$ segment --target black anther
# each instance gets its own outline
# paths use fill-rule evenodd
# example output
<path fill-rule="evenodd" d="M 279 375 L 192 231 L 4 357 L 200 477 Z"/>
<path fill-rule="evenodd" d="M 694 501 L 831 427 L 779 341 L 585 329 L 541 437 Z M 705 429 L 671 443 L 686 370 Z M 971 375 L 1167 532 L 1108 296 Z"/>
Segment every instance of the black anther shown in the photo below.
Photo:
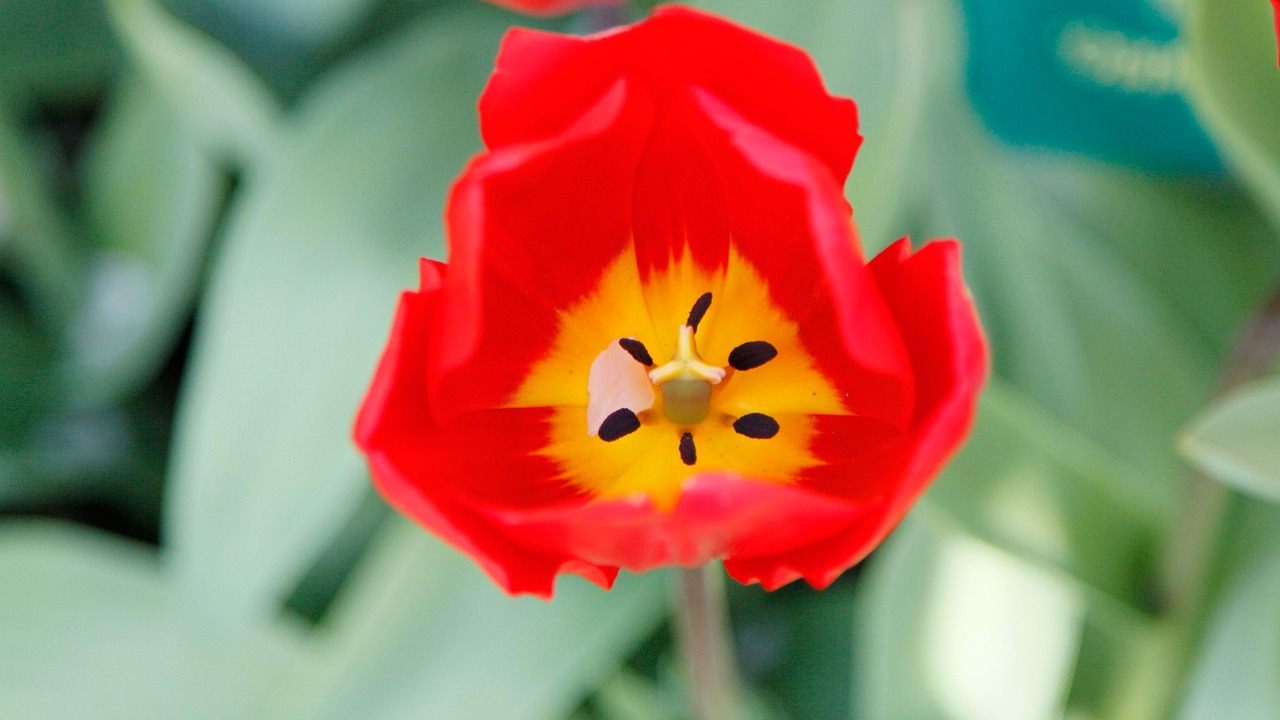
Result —
<path fill-rule="evenodd" d="M 633 359 L 649 368 L 654 364 L 652 357 L 643 343 L 637 340 L 628 338 L 623 338 L 618 340 L 619 345 L 633 357 Z"/>
<path fill-rule="evenodd" d="M 679 451 L 682 462 L 686 465 L 691 466 L 696 463 L 696 450 L 691 433 L 685 432 L 682 436 L 679 445 Z"/>
<path fill-rule="evenodd" d="M 638 430 L 641 426 L 638 416 L 628 408 L 621 408 L 608 415 L 601 425 L 597 433 L 599 438 L 607 442 L 615 441 Z"/>
<path fill-rule="evenodd" d="M 696 331 L 700 322 L 709 308 L 712 301 L 712 293 L 706 292 L 697 299 L 690 310 L 686 323 Z"/>
<path fill-rule="evenodd" d="M 751 341 L 739 345 L 733 349 L 729 355 L 728 361 L 730 366 L 737 370 L 749 370 L 760 366 L 774 359 L 778 353 L 777 349 L 771 344 L 765 341 Z"/>
<path fill-rule="evenodd" d="M 758 413 L 752 413 L 739 417 L 733 424 L 734 431 L 746 437 L 757 439 L 766 439 L 774 437 L 778 432 L 780 427 L 776 420 L 766 414 Z"/>

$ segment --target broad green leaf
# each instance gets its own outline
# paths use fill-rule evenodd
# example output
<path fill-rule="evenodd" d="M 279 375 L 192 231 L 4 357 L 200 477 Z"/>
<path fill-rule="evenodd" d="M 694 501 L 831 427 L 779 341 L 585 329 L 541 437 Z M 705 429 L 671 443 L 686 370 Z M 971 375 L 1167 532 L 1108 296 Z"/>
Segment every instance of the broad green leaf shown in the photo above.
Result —
<path fill-rule="evenodd" d="M 1277 66 L 1277 53 L 1274 21 L 1268 4 L 1262 0 L 1252 0 L 1228 3 L 1221 0 L 1188 0 L 1184 30 L 1188 52 L 1187 75 L 1189 94 L 1197 113 L 1228 161 L 1255 190 L 1261 203 L 1269 210 L 1274 221 L 1280 224 L 1280 123 L 1275 122 L 1280 113 L 1280 70 Z"/>
<path fill-rule="evenodd" d="M 245 167 L 251 167 L 268 158 L 275 149 L 279 109 L 273 96 L 242 60 L 225 47 L 171 16 L 154 0 L 106 0 L 113 23 L 134 64 L 164 93 L 180 116 L 193 130 L 207 150 L 222 159 L 229 159 Z"/>
<path fill-rule="evenodd" d="M 279 705 L 267 716 L 284 720 L 315 720 L 375 717 L 384 720 L 447 718 L 454 720 L 553 720 L 564 717 L 595 687 L 612 675 L 665 616 L 666 585 L 660 573 L 622 577 L 609 593 L 575 577 L 561 579 L 552 602 L 506 596 L 466 558 L 405 520 L 397 520 L 374 547 L 330 612 L 325 634 L 329 635 L 315 674 L 300 674 L 278 695 Z"/>
<path fill-rule="evenodd" d="M 46 720 L 69 718 L 155 720 L 247 717 L 255 713 L 288 667 L 304 661 L 298 637 L 287 627 L 277 627 L 230 645 L 203 629 L 184 625 L 152 551 L 104 534 L 55 523 L 11 521 L 0 528 L 0 647 L 0 716 Z"/>
<path fill-rule="evenodd" d="M 1280 555 L 1272 542 L 1269 552 L 1258 552 L 1256 560 L 1237 576 L 1209 625 L 1203 650 L 1188 686 L 1185 705 L 1177 716 L 1178 720 L 1217 720 L 1221 718 L 1265 718 L 1280 717 L 1280 606 Z"/>
<path fill-rule="evenodd" d="M 87 148 L 85 162 L 85 209 L 89 233 L 97 243 L 90 269 L 87 298 L 71 329 L 67 375 L 73 398 L 96 405 L 106 404 L 148 381 L 169 353 L 191 309 L 200 277 L 206 239 L 210 237 L 223 189 L 217 171 L 154 87 L 127 79 L 118 86 Z"/>
<path fill-rule="evenodd" d="M 1207 408 L 1192 423 L 1181 440 L 1181 449 L 1189 459 L 1214 478 L 1241 491 L 1272 502 L 1280 502 L 1280 378 L 1273 377 L 1240 387 Z"/>
<path fill-rule="evenodd" d="M 1061 578 L 972 539 L 948 534 L 933 535 L 910 518 L 879 554 L 863 578 L 858 614 L 859 630 L 854 639 L 855 659 L 854 697 L 859 710 L 853 717 L 965 720 L 1046 720 L 1061 716 L 1075 656 L 1083 608 L 1082 599 Z"/>
<path fill-rule="evenodd" d="M 232 216 L 201 312 L 187 386 L 179 413 L 166 520 L 171 562 L 185 599 L 204 617 L 221 625 L 270 616 L 362 498 L 367 480 L 349 435 L 354 416 L 386 337 L 399 291 L 415 286 L 418 257 L 443 257 L 442 206 L 451 179 L 478 146 L 474 103 L 488 74 L 503 26 L 503 15 L 478 3 L 407 32 L 372 54 L 341 67 L 301 103 L 278 165 L 267 166 L 246 185 Z"/>
<path fill-rule="evenodd" d="M 1055 567 L 1122 604 L 1135 608 L 1145 605 L 1146 579 L 1141 570 L 1161 534 L 1163 514 L 1139 490 L 1146 478 L 1000 380 L 994 380 L 983 396 L 972 437 L 926 496 L 925 502 L 941 510 L 967 532 L 1028 559 Z"/>

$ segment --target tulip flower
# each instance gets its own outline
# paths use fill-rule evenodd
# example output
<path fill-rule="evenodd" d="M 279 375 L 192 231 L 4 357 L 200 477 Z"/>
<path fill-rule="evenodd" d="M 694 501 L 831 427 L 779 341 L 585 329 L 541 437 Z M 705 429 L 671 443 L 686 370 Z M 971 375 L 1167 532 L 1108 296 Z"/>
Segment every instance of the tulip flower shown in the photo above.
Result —
<path fill-rule="evenodd" d="M 811 60 L 800 50 L 699 11 L 668 6 L 637 25 L 584 38 L 515 29 L 506 38 L 479 109 L 486 151 L 472 161 L 454 185 L 447 207 L 448 263 L 422 260 L 420 288 L 403 294 L 385 352 L 357 422 L 356 438 L 387 501 L 474 559 L 505 591 L 549 597 L 557 574 L 575 573 L 608 588 L 621 567 L 632 571 L 721 560 L 731 577 L 771 589 L 800 578 L 823 588 L 885 538 L 965 438 L 988 367 L 984 338 L 960 272 L 960 249 L 956 241 L 936 241 L 913 251 L 905 238 L 865 263 L 842 188 L 860 141 L 854 103 L 828 95 Z"/>

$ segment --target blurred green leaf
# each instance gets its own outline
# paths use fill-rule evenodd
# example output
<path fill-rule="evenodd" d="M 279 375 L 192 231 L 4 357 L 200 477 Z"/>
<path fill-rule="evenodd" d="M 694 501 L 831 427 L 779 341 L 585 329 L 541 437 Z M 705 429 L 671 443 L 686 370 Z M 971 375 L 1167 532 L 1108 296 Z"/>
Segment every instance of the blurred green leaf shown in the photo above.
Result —
<path fill-rule="evenodd" d="M 1223 370 L 1222 358 L 1238 336 L 1243 322 L 1274 284 L 1280 261 L 1280 244 L 1266 218 L 1240 189 L 1220 179 L 1154 175 L 1122 167 L 1083 162 L 1048 162 L 1029 166 L 1021 177 L 1059 217 L 1063 216 L 1112 256 L 1110 260 L 1145 286 L 1170 317 L 1187 331 L 1186 347 L 1199 349 L 1189 357 L 1199 363 L 1209 360 L 1215 373 Z M 1214 359 L 1200 357 L 1206 350 Z"/>
<path fill-rule="evenodd" d="M 1015 154 L 994 144 L 978 127 L 969 107 L 958 105 L 931 113 L 931 209 L 925 219 L 926 235 L 956 235 L 964 242 L 966 273 L 991 340 L 995 370 L 1046 409 L 1143 471 L 1145 483 L 1130 489 L 1147 493 L 1150 501 L 1170 509 L 1178 498 L 1180 469 L 1169 440 L 1177 430 L 1178 418 L 1188 416 L 1212 386 L 1218 363 L 1188 325 L 1135 267 L 1118 254 L 1108 237 L 1093 230 L 1108 219 L 1094 215 L 1088 223 L 1073 208 L 1061 206 L 1052 192 L 1040 189 L 1035 179 L 1071 162 Z M 1144 237 L 1147 243 L 1165 243 L 1153 227 Z M 1169 254 L 1181 249 L 1162 245 Z M 1093 175 L 1080 171 L 1081 182 Z M 1215 292 L 1202 284 L 1199 292 Z"/>
<path fill-rule="evenodd" d="M 10 268 L 13 281 L 21 290 L 36 323 L 54 342 L 60 342 L 74 313 L 82 302 L 84 263 L 79 253 L 83 245 L 76 226 L 55 197 L 49 182 L 41 149 L 23 128 L 16 110 L 0 101 L 0 188 L 5 194 L 4 202 L 8 228 L 0 244 L 0 256 Z"/>
<path fill-rule="evenodd" d="M 24 441 L 41 412 L 51 403 L 53 392 L 48 366 L 52 356 L 52 349 L 47 339 L 34 329 L 26 316 L 5 297 L 0 296 L 0 408 L 0 453 L 11 452 Z M 0 465 L 0 498 L 5 494 L 6 474 Z"/>
<path fill-rule="evenodd" d="M 933 719 L 1032 720 L 1060 718 L 1073 664 L 1082 610 L 1081 600 L 1060 578 L 990 547 L 958 535 L 934 534 L 910 517 L 881 550 L 861 579 L 857 632 L 855 636 L 854 717 Z"/>
<path fill-rule="evenodd" d="M 593 698 L 594 705 L 600 718 L 604 720 L 670 720 L 673 715 L 660 690 L 654 683 L 632 672 L 623 670 L 601 686 Z"/>
<path fill-rule="evenodd" d="M 277 696 L 279 703 L 265 716 L 285 720 L 312 720 L 374 717 L 384 720 L 443 718 L 451 720 L 553 720 L 564 717 L 596 686 L 617 671 L 623 661 L 665 616 L 666 585 L 660 573 L 622 577 L 609 593 L 573 576 L 558 583 L 554 601 L 507 597 L 468 559 L 404 519 L 396 519 L 377 542 L 329 614 L 325 647 L 316 674 L 301 674 Z"/>
<path fill-rule="evenodd" d="M 115 66 L 119 52 L 112 36 L 100 0 L 0 0 L 0 96 L 17 95 L 23 102 L 93 93 Z"/>
<path fill-rule="evenodd" d="M 925 502 L 938 507 L 968 533 L 1027 558 L 1056 567 L 1124 605 L 1137 609 L 1145 607 L 1148 590 L 1142 570 L 1163 529 L 1161 514 L 1138 489 L 1144 481 L 1143 476 L 1003 382 L 994 380 L 981 400 L 977 423 L 968 443 L 925 497 Z"/>
<path fill-rule="evenodd" d="M 799 583 L 776 592 L 764 592 L 757 586 L 742 586 L 731 583 L 727 589 L 734 620 L 733 627 L 740 669 L 750 687 L 759 693 L 752 697 L 754 714 L 766 718 L 771 707 L 762 701 L 767 699 L 776 709 L 773 715 L 792 718 L 841 717 L 848 715 L 852 615 L 849 610 L 858 578 L 848 577 L 819 593 Z"/>
<path fill-rule="evenodd" d="M 1189 96 L 1197 113 L 1228 161 L 1257 192 L 1260 202 L 1268 208 L 1274 221 L 1280 224 L 1280 123 L 1275 122 L 1280 113 L 1280 70 L 1277 66 L 1277 53 L 1274 21 L 1267 3 L 1257 0 L 1227 4 L 1212 0 L 1188 0 L 1183 30 L 1186 39 Z"/>
<path fill-rule="evenodd" d="M 414 285 L 418 256 L 442 257 L 441 209 L 450 181 L 478 145 L 474 103 L 488 74 L 503 25 L 504 15 L 477 3 L 407 32 L 372 54 L 343 66 L 303 101 L 279 164 L 264 167 L 239 197 L 202 307 L 188 384 L 179 415 L 166 522 L 172 560 L 185 599 L 206 618 L 223 624 L 270 616 L 359 502 L 368 482 L 349 436 L 354 415 L 390 326 L 398 292 Z"/>
<path fill-rule="evenodd" d="M 1208 407 L 1192 422 L 1181 440 L 1180 447 L 1187 457 L 1212 477 L 1241 491 L 1272 502 L 1280 502 L 1280 378 L 1273 377 L 1240 387 Z"/>
<path fill-rule="evenodd" d="M 1186 702 L 1177 720 L 1217 720 L 1221 718 L 1280 718 L 1280 621 L 1280 550 L 1272 541 L 1268 551 L 1257 553 L 1257 560 L 1236 576 L 1233 587 L 1223 600 L 1209 626 L 1203 651 L 1186 693 Z"/>
<path fill-rule="evenodd" d="M 945 716 L 926 679 L 922 657 L 930 630 L 923 621 L 932 585 L 931 573 L 938 560 L 938 542 L 932 531 L 914 515 L 909 515 L 867 562 L 859 577 L 853 642 L 852 719 L 911 718 L 915 720 L 943 720 Z"/>
<path fill-rule="evenodd" d="M 279 110 L 275 98 L 244 62 L 225 47 L 171 16 L 154 0 L 108 0 L 107 5 L 119 36 L 134 63 L 169 99 L 180 116 L 193 130 L 208 150 L 221 159 L 229 159 L 244 167 L 252 167 L 268 158 L 275 149 Z"/>
<path fill-rule="evenodd" d="M 272 40 L 294 51 L 304 48 L 333 41 L 368 13 L 375 0 L 175 0 L 173 4 L 191 11 L 223 18 L 259 43 Z"/>
<path fill-rule="evenodd" d="M 85 211 L 89 234 L 97 241 L 86 300 L 71 329 L 68 365 L 65 369 L 74 398 L 95 405 L 110 403 L 150 379 L 171 351 L 191 308 L 200 278 L 206 240 L 210 237 L 223 191 L 220 175 L 154 87 L 127 79 L 118 86 L 85 152 Z"/>
<path fill-rule="evenodd" d="M 386 5 L 375 0 L 167 0 L 166 6 L 174 11 L 175 15 L 208 32 L 246 61 L 282 97 L 291 99 L 328 64 L 332 62 L 340 47 L 342 52 L 349 51 L 349 44 L 367 29 L 366 25 L 375 9 L 382 9 Z"/>
<path fill-rule="evenodd" d="M 4 650 L 0 655 L 0 716 L 36 720 L 70 718 L 155 720 L 247 717 L 259 707 L 287 666 L 303 660 L 298 637 L 280 625 L 236 645 L 222 644 L 217 637 L 181 624 L 152 551 L 101 533 L 60 524 L 11 521 L 0 528 L 0 633 Z"/>

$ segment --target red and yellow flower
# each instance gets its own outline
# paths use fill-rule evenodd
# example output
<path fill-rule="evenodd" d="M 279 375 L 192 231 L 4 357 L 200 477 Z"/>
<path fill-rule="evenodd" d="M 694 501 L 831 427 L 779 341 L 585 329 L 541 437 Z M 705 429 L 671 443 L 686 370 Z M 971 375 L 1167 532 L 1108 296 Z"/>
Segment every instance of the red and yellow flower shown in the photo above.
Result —
<path fill-rule="evenodd" d="M 389 343 L 357 422 L 356 438 L 369 458 L 376 485 L 391 503 L 475 559 L 506 591 L 550 596 L 556 575 L 571 571 L 607 587 L 620 568 L 641 571 L 664 565 L 695 566 L 720 557 L 733 578 L 774 588 L 801 577 L 822 588 L 867 554 L 900 520 L 967 433 L 988 364 L 983 336 L 962 278 L 955 241 L 934 242 L 913 253 L 905 239 L 865 264 L 842 187 L 860 141 L 853 102 L 829 96 L 804 52 L 703 13 L 667 7 L 635 26 L 582 39 L 516 29 L 506 38 L 479 110 L 487 151 L 472 161 L 453 188 L 447 211 L 449 264 L 422 260 L 420 290 L 403 294 Z"/>

